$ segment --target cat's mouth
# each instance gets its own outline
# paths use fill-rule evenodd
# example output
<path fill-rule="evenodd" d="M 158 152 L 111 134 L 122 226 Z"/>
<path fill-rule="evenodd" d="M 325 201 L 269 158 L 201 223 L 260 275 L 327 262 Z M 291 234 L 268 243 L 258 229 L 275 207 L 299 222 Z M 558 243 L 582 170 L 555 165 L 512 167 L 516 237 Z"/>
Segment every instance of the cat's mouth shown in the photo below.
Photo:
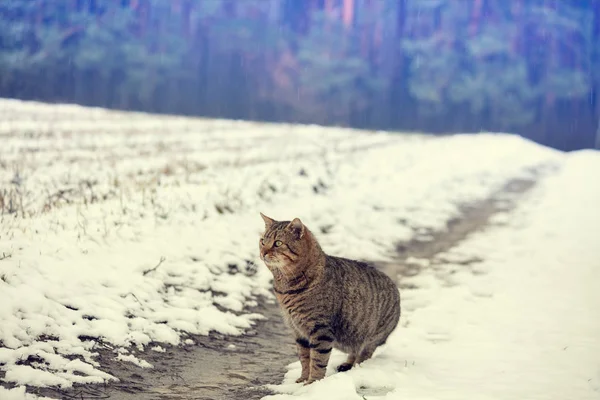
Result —
<path fill-rule="evenodd" d="M 267 266 L 275 268 L 280 268 L 284 265 L 283 264 L 279 258 L 268 254 L 263 257 L 263 260 Z"/>
<path fill-rule="evenodd" d="M 280 262 L 279 259 L 269 255 L 265 255 L 264 258 L 265 263 L 272 265 L 277 264 Z"/>

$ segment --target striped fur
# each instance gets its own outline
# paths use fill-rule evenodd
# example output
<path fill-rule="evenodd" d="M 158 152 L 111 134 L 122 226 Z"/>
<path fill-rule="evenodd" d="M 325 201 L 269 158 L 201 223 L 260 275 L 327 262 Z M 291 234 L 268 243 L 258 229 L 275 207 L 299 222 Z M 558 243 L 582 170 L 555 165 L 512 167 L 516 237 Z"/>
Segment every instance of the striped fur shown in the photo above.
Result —
<path fill-rule="evenodd" d="M 292 221 L 276 221 L 261 214 L 265 222 L 265 231 L 259 242 L 260 256 L 274 276 L 273 288 L 287 325 L 293 330 L 302 367 L 302 373 L 297 382 L 311 383 L 324 377 L 332 347 L 348 353 L 348 360 L 338 367 L 338 371 L 345 371 L 370 358 L 377 347 L 384 343 L 397 325 L 400 317 L 400 299 L 397 287 L 389 277 L 366 263 L 332 256 L 325 254 L 308 228 L 297 218 Z"/>

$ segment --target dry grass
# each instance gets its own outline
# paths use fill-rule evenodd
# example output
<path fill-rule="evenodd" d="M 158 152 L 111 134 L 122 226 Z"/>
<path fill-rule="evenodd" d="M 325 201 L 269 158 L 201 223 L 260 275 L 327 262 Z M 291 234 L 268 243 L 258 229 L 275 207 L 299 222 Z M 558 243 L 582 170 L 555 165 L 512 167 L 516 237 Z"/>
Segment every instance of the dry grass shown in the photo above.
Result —
<path fill-rule="evenodd" d="M 67 207 L 83 207 L 118 199 L 122 210 L 127 210 L 133 198 L 141 198 L 142 207 L 149 207 L 158 214 L 165 215 L 165 210 L 156 210 L 157 196 L 168 188 L 189 185 L 205 185 L 210 178 L 209 171 L 250 168 L 261 164 L 286 163 L 301 160 L 324 163 L 327 152 L 343 154 L 389 144 L 389 137 L 356 134 L 336 128 L 326 135 L 324 130 L 283 125 L 249 123 L 236 121 L 208 120 L 118 112 L 64 105 L 49 105 L 0 99 L 0 215 L 29 218 Z M 220 213 L 231 213 L 239 199 L 225 188 L 220 199 L 213 208 Z"/>

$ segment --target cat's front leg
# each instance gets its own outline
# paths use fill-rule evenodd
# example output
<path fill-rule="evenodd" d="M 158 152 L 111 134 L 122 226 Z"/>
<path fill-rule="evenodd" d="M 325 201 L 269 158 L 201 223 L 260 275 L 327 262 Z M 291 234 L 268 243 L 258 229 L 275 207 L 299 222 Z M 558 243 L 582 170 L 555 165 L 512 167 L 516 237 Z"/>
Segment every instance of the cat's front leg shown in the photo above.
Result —
<path fill-rule="evenodd" d="M 310 345 L 308 340 L 304 338 L 297 338 L 296 341 L 298 353 L 302 369 L 301 376 L 296 382 L 297 383 L 305 382 L 309 379 L 310 371 Z"/>
<path fill-rule="evenodd" d="M 309 334 L 310 350 L 310 374 L 306 385 L 325 377 L 326 370 L 332 349 L 334 338 L 333 333 L 329 325 L 323 324 L 315 324 Z"/>

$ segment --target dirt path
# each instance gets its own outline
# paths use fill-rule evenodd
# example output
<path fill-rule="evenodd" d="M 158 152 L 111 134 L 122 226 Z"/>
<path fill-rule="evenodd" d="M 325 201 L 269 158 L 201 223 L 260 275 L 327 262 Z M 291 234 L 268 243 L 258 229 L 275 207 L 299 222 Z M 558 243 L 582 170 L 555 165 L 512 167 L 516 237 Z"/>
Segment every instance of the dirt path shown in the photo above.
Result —
<path fill-rule="evenodd" d="M 445 231 L 420 231 L 411 241 L 398 243 L 396 247 L 397 253 L 396 260 L 389 263 L 376 263 L 382 270 L 391 276 L 397 277 L 401 280 L 402 276 L 412 276 L 417 274 L 421 268 L 418 263 L 409 263 L 409 259 L 422 259 L 431 260 L 437 255 L 445 252 L 454 247 L 470 235 L 487 227 L 492 217 L 501 212 L 511 211 L 517 204 L 519 199 L 535 185 L 535 181 L 529 180 L 516 179 L 508 182 L 499 190 L 485 200 L 461 206 L 462 217 L 448 221 Z M 466 264 L 479 260 L 465 260 Z M 400 284 L 401 290 L 404 285 Z"/>
<path fill-rule="evenodd" d="M 287 329 L 283 323 L 276 304 L 263 302 L 255 310 L 268 318 L 257 323 L 254 330 L 240 337 L 225 336 L 214 334 L 207 336 L 191 336 L 196 344 L 179 347 L 167 347 L 165 353 L 147 351 L 143 358 L 154 365 L 154 369 L 142 369 L 131 364 L 113 361 L 115 355 L 109 348 L 101 351 L 100 361 L 107 371 L 119 378 L 121 382 L 98 386 L 88 385 L 65 391 L 50 389 L 31 390 L 35 393 L 63 399 L 123 399 L 156 400 L 179 399 L 226 400 L 239 399 L 247 400 L 258 399 L 270 393 L 263 385 L 281 383 L 286 365 L 295 360 L 295 347 Z M 398 279 L 402 289 L 402 276 L 413 276 L 419 272 L 420 266 L 407 262 L 410 258 L 431 259 L 455 246 L 468 236 L 486 227 L 496 213 L 514 208 L 520 197 L 533 187 L 535 182 L 526 180 L 512 180 L 487 200 L 465 206 L 462 217 L 448 222 L 446 231 L 434 232 L 419 232 L 415 240 L 397 245 L 398 257 L 395 262 L 375 264 L 391 276 Z"/>

